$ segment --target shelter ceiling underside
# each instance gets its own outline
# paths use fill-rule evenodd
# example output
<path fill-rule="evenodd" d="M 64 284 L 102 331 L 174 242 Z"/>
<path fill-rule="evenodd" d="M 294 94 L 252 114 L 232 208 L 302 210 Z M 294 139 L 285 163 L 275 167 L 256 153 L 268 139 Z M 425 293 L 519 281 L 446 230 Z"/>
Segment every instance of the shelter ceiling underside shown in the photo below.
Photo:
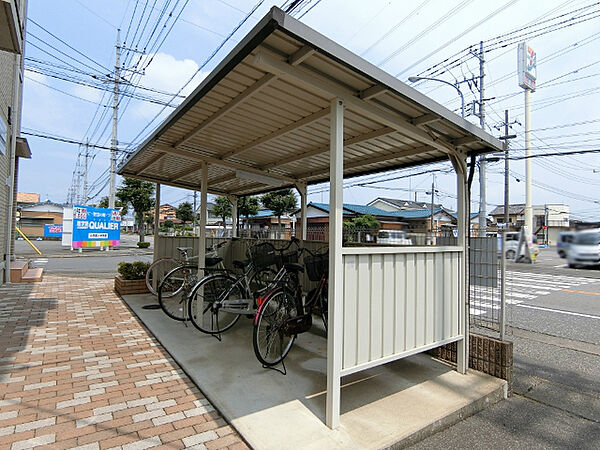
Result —
<path fill-rule="evenodd" d="M 129 160 L 121 171 L 122 175 L 138 177 L 165 184 L 193 189 L 200 189 L 202 162 L 208 163 L 208 187 L 210 192 L 243 195 L 272 189 L 271 184 L 238 176 L 240 171 L 267 176 L 284 186 L 325 181 L 329 178 L 329 107 L 332 100 L 339 98 L 344 102 L 344 173 L 345 177 L 444 160 L 449 152 L 459 149 L 467 152 L 485 149 L 476 139 L 458 127 L 334 60 L 280 31 L 275 31 L 236 65 L 162 132 Z"/>

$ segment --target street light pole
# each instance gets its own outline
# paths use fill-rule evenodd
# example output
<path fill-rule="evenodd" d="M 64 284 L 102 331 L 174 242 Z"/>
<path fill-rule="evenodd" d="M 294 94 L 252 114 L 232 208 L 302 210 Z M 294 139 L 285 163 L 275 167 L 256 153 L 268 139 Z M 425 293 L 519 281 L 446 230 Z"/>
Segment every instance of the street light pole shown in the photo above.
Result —
<path fill-rule="evenodd" d="M 445 80 L 435 78 L 415 76 L 407 78 L 412 83 L 423 80 L 436 81 L 446 84 L 454 88 L 458 93 L 461 99 L 461 117 L 464 118 L 465 116 L 465 109 L 464 96 L 462 92 L 459 87 Z"/>

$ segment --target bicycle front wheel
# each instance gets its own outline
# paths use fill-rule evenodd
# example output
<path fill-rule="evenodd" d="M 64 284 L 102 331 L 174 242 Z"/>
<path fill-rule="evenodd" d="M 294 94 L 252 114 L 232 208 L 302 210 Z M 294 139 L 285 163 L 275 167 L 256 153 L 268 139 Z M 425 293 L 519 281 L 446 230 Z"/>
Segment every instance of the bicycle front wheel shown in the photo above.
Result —
<path fill-rule="evenodd" d="M 280 363 L 288 354 L 294 342 L 296 336 L 288 333 L 286 329 L 286 324 L 295 314 L 294 298 L 292 294 L 284 289 L 279 289 L 268 297 L 260 310 L 256 319 L 253 331 L 253 347 L 256 356 L 263 366 L 270 367 Z"/>
<path fill-rule="evenodd" d="M 191 291 L 191 286 L 196 280 L 196 276 L 197 266 L 185 265 L 177 267 L 169 272 L 164 278 L 160 284 L 158 290 L 158 298 L 159 304 L 166 315 L 175 320 L 182 321 L 187 319 L 186 312 L 187 314 L 186 306 L 189 292 Z"/>
<path fill-rule="evenodd" d="M 153 295 L 158 296 L 158 289 L 166 274 L 182 264 L 173 258 L 165 257 L 156 260 L 151 264 L 146 273 L 145 279 L 147 288 Z M 178 286 L 171 286 L 168 291 L 164 289 L 163 294 L 164 296 L 175 295 L 178 289 L 182 287 L 182 284 Z"/>
<path fill-rule="evenodd" d="M 228 301 L 243 300 L 245 296 L 234 278 L 225 274 L 216 274 L 204 278 L 194 287 L 189 299 L 188 306 L 188 311 L 192 324 L 199 330 L 210 335 L 219 334 L 228 330 L 237 322 L 240 316 L 238 314 L 222 310 Z"/>

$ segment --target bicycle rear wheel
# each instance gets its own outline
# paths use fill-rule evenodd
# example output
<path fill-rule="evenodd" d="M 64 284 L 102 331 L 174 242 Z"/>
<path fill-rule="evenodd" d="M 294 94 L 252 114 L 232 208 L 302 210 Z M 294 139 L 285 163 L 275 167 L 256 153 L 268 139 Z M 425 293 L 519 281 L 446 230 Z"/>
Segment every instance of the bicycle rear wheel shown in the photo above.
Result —
<path fill-rule="evenodd" d="M 296 336 L 286 332 L 286 322 L 295 315 L 294 299 L 292 294 L 284 289 L 279 289 L 267 298 L 261 308 L 255 321 L 253 332 L 253 347 L 256 356 L 263 366 L 270 367 L 280 363 L 288 354 L 294 342 Z"/>
<path fill-rule="evenodd" d="M 147 270 L 145 277 L 146 285 L 149 291 L 154 295 L 158 295 L 158 289 L 166 274 L 182 264 L 174 258 L 166 257 L 164 258 L 160 258 L 154 261 Z M 182 287 L 182 284 L 178 286 L 171 286 L 168 291 L 163 291 L 163 296 L 175 295 L 178 289 Z"/>
<path fill-rule="evenodd" d="M 235 282 L 235 278 L 225 274 L 216 274 L 204 278 L 194 287 L 188 301 L 188 313 L 192 323 L 198 330 L 211 335 L 219 334 L 228 330 L 238 321 L 240 315 L 232 312 L 223 311 L 223 302 L 229 300 L 241 300 L 246 297 L 240 288 Z"/>
<path fill-rule="evenodd" d="M 192 265 L 185 265 L 177 267 L 169 272 L 160 283 L 158 291 L 158 298 L 159 304 L 166 315 L 175 320 L 182 321 L 187 319 L 186 313 L 187 299 L 192 285 L 196 280 L 196 275 L 197 267 Z"/>

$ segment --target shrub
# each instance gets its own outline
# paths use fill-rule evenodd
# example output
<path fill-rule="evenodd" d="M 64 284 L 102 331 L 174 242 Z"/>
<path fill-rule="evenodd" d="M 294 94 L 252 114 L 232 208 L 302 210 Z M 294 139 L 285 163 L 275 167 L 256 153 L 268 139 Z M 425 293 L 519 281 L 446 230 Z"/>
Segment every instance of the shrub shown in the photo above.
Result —
<path fill-rule="evenodd" d="M 137 245 L 140 248 L 148 248 L 150 246 L 150 242 L 138 242 Z"/>
<path fill-rule="evenodd" d="M 145 263 L 140 261 L 136 261 L 131 263 L 125 262 L 120 262 L 118 266 L 118 272 L 124 280 L 135 280 L 144 279 L 147 271 L 150 266 L 150 263 Z"/>

